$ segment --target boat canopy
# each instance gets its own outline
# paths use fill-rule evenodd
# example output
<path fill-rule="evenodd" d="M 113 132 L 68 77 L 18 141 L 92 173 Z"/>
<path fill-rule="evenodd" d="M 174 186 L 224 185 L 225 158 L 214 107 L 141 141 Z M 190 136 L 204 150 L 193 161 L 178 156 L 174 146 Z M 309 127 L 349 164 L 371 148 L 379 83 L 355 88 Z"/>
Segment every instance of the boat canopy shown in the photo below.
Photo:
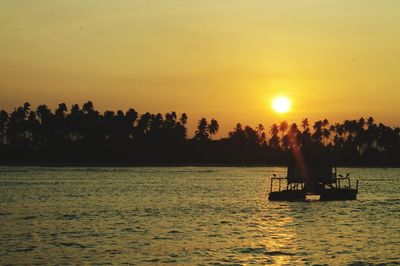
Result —
<path fill-rule="evenodd" d="M 336 171 L 333 171 L 333 167 L 330 165 L 300 165 L 296 163 L 289 165 L 287 176 L 288 183 L 315 183 L 330 184 L 336 182 Z"/>

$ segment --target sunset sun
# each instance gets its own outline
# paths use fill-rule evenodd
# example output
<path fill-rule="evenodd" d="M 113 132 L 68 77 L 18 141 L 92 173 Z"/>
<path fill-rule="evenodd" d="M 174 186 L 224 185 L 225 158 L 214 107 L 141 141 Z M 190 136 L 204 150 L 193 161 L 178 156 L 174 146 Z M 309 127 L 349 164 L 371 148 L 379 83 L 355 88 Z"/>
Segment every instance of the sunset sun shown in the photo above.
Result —
<path fill-rule="evenodd" d="M 281 96 L 277 97 L 275 97 L 272 101 L 272 107 L 275 112 L 280 113 L 286 113 L 290 111 L 291 106 L 291 102 L 289 98 Z"/>

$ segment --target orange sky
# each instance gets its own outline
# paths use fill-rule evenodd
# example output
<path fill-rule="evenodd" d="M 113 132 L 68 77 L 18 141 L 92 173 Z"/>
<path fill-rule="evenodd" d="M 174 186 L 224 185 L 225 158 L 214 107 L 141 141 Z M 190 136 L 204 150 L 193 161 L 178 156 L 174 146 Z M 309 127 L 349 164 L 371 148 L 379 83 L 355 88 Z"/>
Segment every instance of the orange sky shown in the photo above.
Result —
<path fill-rule="evenodd" d="M 260 122 L 268 126 L 283 119 L 298 123 L 304 116 L 313 120 L 327 118 L 333 122 L 365 116 L 374 116 L 378 121 L 397 126 L 400 124 L 398 102 L 400 98 L 400 15 L 400 1 L 372 1 L 310 0 L 306 1 L 224 0 L 206 0 L 198 1 L 172 0 L 136 1 L 116 0 L 56 1 L 50 0 L 34 1 L 3 0 L 0 4 L 0 108 L 10 110 L 27 100 L 34 105 L 46 103 L 53 108 L 60 102 L 79 103 L 91 99 L 99 110 L 134 107 L 139 112 L 165 112 L 173 110 L 188 113 L 191 130 L 200 117 L 215 118 L 221 123 L 221 136 L 233 128 L 236 122 L 254 126 Z M 280 116 L 271 110 L 270 101 L 276 94 L 291 97 L 293 104 L 292 112 Z"/>

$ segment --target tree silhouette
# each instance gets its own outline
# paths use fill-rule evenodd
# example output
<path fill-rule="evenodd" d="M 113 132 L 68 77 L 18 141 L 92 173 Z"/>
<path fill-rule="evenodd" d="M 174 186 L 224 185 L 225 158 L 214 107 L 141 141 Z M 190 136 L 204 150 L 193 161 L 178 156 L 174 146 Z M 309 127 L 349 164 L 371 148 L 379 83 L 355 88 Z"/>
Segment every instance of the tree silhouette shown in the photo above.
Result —
<path fill-rule="evenodd" d="M 258 126 L 256 128 L 259 138 L 259 142 L 264 148 L 267 144 L 267 141 L 265 132 L 264 131 L 265 129 L 263 125 L 262 124 L 258 124 Z"/>
<path fill-rule="evenodd" d="M 281 132 L 282 136 L 282 138 L 284 134 L 288 128 L 289 125 L 288 124 L 286 121 L 282 121 L 279 126 L 279 131 Z"/>
<path fill-rule="evenodd" d="M 354 119 L 332 124 L 326 119 L 315 121 L 311 127 L 308 118 L 302 120 L 299 127 L 295 122 L 290 125 L 285 121 L 271 125 L 268 138 L 263 124 L 252 127 L 238 123 L 233 130 L 228 133 L 228 137 L 210 141 L 219 129 L 219 124 L 214 118 L 208 123 L 206 118 L 200 118 L 193 139 L 188 139 L 186 125 L 189 118 L 185 112 L 179 116 L 173 111 L 165 114 L 139 113 L 134 109 L 112 111 L 108 110 L 101 114 L 95 108 L 93 102 L 87 101 L 81 107 L 74 103 L 69 110 L 65 103 L 60 103 L 53 113 L 47 105 L 42 104 L 33 109 L 27 102 L 10 112 L 0 109 L 0 162 L 26 162 L 39 163 L 43 162 L 72 163 L 102 162 L 157 163 L 265 163 L 282 164 L 287 163 L 291 149 L 300 152 L 307 158 L 329 158 L 337 164 L 352 165 L 400 166 L 400 128 L 387 126 L 381 123 L 377 124 L 372 117 Z"/>
<path fill-rule="evenodd" d="M 180 121 L 182 125 L 186 125 L 188 117 L 186 113 L 182 113 L 180 120 Z"/>
<path fill-rule="evenodd" d="M 299 134 L 300 132 L 296 123 L 292 123 L 289 129 L 288 135 L 289 143 L 289 149 L 298 149 L 300 148 L 299 143 Z"/>
<path fill-rule="evenodd" d="M 273 124 L 271 127 L 270 131 L 271 137 L 269 141 L 269 145 L 274 149 L 278 149 L 280 147 L 279 142 L 280 144 L 280 140 L 278 135 L 279 131 L 279 126 L 277 124 Z"/>
<path fill-rule="evenodd" d="M 194 140 L 195 140 L 199 142 L 203 142 L 209 140 L 208 125 L 207 119 L 205 118 L 201 118 L 198 123 L 197 129 L 195 132 Z"/>
<path fill-rule="evenodd" d="M 217 133 L 219 129 L 219 125 L 217 121 L 213 118 L 212 117 L 210 124 L 208 126 L 208 131 L 210 135 L 211 139 L 213 135 Z"/>

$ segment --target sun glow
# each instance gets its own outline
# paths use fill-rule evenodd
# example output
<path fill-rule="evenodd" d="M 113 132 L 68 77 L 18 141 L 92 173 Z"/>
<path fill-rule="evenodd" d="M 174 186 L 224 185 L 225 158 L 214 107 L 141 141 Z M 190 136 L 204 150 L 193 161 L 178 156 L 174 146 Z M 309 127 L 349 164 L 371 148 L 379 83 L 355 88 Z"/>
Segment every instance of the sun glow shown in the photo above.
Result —
<path fill-rule="evenodd" d="M 290 99 L 286 97 L 282 96 L 278 96 L 280 97 L 275 97 L 272 101 L 272 107 L 275 112 L 280 113 L 287 113 L 289 110 L 290 112 L 291 103 Z"/>

